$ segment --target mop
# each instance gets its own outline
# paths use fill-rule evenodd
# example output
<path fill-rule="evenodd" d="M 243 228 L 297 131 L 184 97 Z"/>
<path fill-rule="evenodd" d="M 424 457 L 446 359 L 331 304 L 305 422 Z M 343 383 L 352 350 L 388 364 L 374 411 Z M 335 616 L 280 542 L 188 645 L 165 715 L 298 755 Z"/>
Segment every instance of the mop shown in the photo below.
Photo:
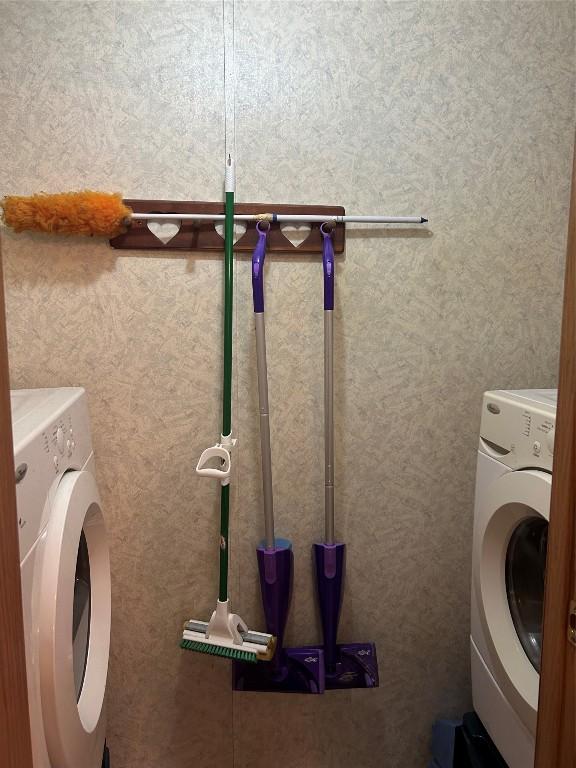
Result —
<path fill-rule="evenodd" d="M 376 646 L 371 642 L 360 643 L 338 644 L 337 638 L 343 591 L 345 564 L 345 544 L 334 541 L 334 434 L 333 411 L 333 320 L 334 298 L 334 253 L 330 228 L 323 224 L 321 228 L 323 244 L 324 300 L 324 353 L 325 469 L 325 542 L 313 544 L 316 578 L 324 644 L 325 678 L 326 689 L 372 688 L 379 685 Z"/>
<path fill-rule="evenodd" d="M 256 666 L 234 662 L 234 686 L 236 690 L 318 694 L 324 692 L 324 658 L 321 648 L 285 648 L 283 643 L 292 592 L 294 556 L 290 540 L 275 538 L 267 370 L 264 307 L 264 293 L 263 276 L 268 226 L 260 221 L 257 225 L 258 239 L 252 258 L 252 282 L 256 340 L 262 478 L 264 505 L 265 541 L 256 548 L 262 599 L 267 631 L 277 638 L 276 654 L 270 664 Z"/>
<path fill-rule="evenodd" d="M 227 657 L 252 663 L 261 660 L 270 660 L 274 655 L 275 639 L 271 634 L 249 631 L 241 618 L 231 612 L 228 594 L 229 538 L 230 451 L 235 443 L 231 433 L 232 378 L 233 284 L 233 254 L 234 168 L 230 156 L 226 164 L 225 181 L 225 262 L 224 339 L 223 416 L 223 426 L 220 442 L 204 451 L 200 457 L 196 470 L 201 475 L 220 479 L 221 487 L 219 578 L 219 595 L 216 606 L 209 623 L 191 619 L 185 625 L 181 645 L 183 649 Z M 220 468 L 212 466 L 214 459 L 221 462 Z"/>

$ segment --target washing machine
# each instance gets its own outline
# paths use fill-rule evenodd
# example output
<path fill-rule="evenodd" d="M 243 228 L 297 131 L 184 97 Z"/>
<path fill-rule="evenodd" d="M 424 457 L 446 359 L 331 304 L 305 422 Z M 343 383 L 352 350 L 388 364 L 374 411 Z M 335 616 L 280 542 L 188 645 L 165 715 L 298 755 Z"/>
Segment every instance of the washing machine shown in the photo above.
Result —
<path fill-rule="evenodd" d="M 557 390 L 488 391 L 483 398 L 477 468 L 473 544 L 471 623 L 471 665 L 474 708 L 509 768 L 533 768 L 538 700 L 547 540 L 552 474 Z"/>
<path fill-rule="evenodd" d="M 96 483 L 86 393 L 80 388 L 12 390 L 11 397 L 28 692 L 34 768 L 100 768 L 105 754 L 106 707 L 105 699 L 110 639 L 111 609 L 110 567 L 106 530 Z"/>

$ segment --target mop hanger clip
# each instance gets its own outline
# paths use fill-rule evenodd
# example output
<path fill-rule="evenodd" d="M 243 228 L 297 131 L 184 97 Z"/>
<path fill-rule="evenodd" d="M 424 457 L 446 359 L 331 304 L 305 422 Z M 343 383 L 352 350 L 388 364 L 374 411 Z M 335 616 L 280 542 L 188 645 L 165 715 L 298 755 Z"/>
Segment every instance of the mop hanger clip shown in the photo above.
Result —
<path fill-rule="evenodd" d="M 220 442 L 213 446 L 204 450 L 199 458 L 196 469 L 196 473 L 202 476 L 219 479 L 222 486 L 229 485 L 231 472 L 231 460 L 230 449 L 236 445 L 237 439 L 229 435 L 221 436 Z M 221 468 L 207 466 L 209 462 L 216 458 L 221 460 Z"/>

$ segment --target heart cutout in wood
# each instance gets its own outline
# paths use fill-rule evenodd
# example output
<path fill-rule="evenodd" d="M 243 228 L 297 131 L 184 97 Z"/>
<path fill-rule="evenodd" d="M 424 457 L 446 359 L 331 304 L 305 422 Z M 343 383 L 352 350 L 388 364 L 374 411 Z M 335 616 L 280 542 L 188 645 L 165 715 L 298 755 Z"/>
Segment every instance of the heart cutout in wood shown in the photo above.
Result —
<path fill-rule="evenodd" d="M 296 247 L 302 244 L 309 236 L 311 229 L 311 225 L 308 223 L 295 223 L 288 222 L 280 224 L 280 228 L 284 236 Z"/>
<path fill-rule="evenodd" d="M 242 221 L 234 221 L 234 235 L 233 242 L 236 243 L 245 234 L 247 227 L 246 222 Z M 215 224 L 215 229 L 224 240 L 224 221 L 216 221 Z"/>
<path fill-rule="evenodd" d="M 166 245 L 169 242 L 177 235 L 181 227 L 181 220 L 148 220 L 147 225 L 152 234 Z"/>

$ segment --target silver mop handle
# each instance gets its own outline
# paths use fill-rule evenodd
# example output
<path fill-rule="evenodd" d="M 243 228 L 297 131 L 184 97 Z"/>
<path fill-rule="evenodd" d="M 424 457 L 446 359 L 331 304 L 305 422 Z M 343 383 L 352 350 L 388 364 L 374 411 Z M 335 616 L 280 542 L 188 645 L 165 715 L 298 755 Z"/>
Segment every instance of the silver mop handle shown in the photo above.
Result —
<path fill-rule="evenodd" d="M 265 327 L 264 312 L 259 312 L 254 314 L 255 320 L 257 368 L 258 384 L 261 455 L 264 508 L 265 535 L 266 549 L 273 549 L 275 545 L 274 518 L 272 483 L 272 470 L 268 390 Z"/>
<path fill-rule="evenodd" d="M 325 543 L 334 544 L 334 427 L 333 404 L 333 310 L 324 310 L 324 428 L 325 450 Z"/>

